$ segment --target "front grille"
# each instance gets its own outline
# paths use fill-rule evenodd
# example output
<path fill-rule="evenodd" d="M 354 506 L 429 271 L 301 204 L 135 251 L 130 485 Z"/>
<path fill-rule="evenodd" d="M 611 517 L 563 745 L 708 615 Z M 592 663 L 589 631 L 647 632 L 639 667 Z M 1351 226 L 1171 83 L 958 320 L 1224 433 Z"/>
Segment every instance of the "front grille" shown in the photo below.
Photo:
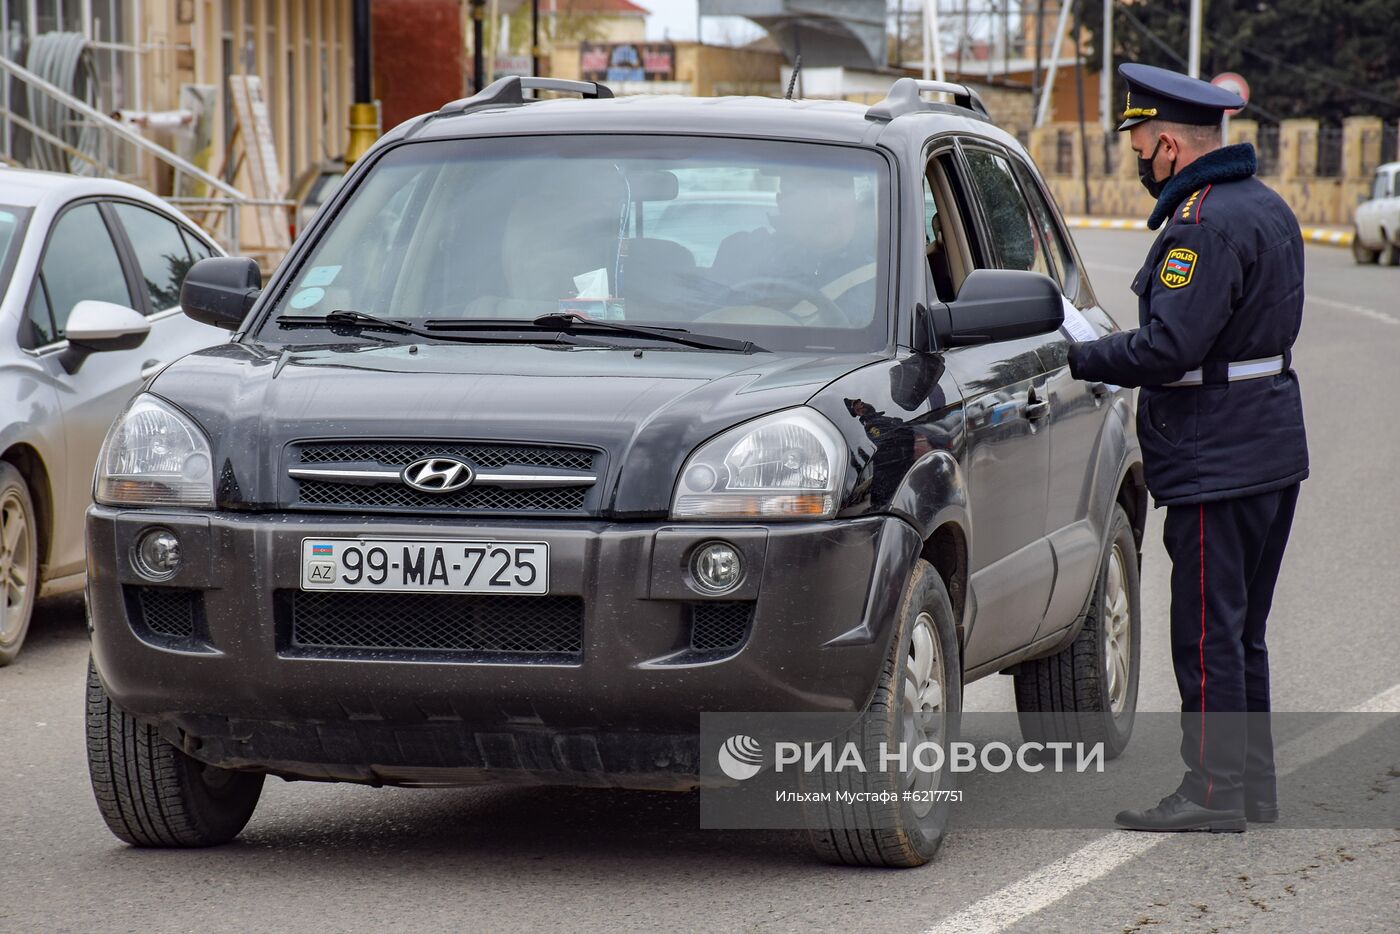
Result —
<path fill-rule="evenodd" d="M 427 494 L 399 484 L 362 485 L 314 480 L 301 480 L 298 487 L 299 503 L 303 505 L 329 507 L 358 507 L 370 509 L 455 510 L 528 512 L 575 512 L 583 508 L 590 487 L 536 488 L 529 489 L 470 486 L 462 490 L 445 494 Z"/>
<path fill-rule="evenodd" d="M 583 604 L 581 598 L 565 596 L 499 596 L 285 591 L 283 597 L 290 616 L 290 642 L 293 649 L 319 649 L 402 652 L 449 652 L 469 655 L 577 658 L 582 652 Z"/>
<path fill-rule="evenodd" d="M 750 602 L 698 602 L 691 604 L 691 649 L 700 652 L 712 652 L 738 649 L 747 637 L 752 619 L 754 604 Z"/>
<path fill-rule="evenodd" d="M 591 470 L 597 453 L 584 449 L 542 446 L 482 444 L 478 443 L 382 442 L 365 441 L 361 442 L 313 442 L 300 445 L 298 463 L 305 465 L 344 464 L 380 464 L 393 467 L 403 467 L 421 458 L 436 456 L 457 456 L 486 469 L 519 466 L 584 471 Z"/>
<path fill-rule="evenodd" d="M 134 627 L 167 639 L 188 640 L 194 638 L 198 608 L 198 595 L 194 591 L 170 588 L 138 586 L 127 588 L 128 611 Z"/>
<path fill-rule="evenodd" d="M 338 509 L 364 511 L 475 512 L 505 514 L 534 513 L 585 515 L 589 512 L 589 495 L 596 484 L 556 487 L 498 487 L 480 483 L 446 494 L 423 493 L 398 482 L 369 484 L 321 479 L 294 480 L 294 505 L 316 509 Z M 400 469 L 424 457 L 451 456 L 461 458 L 480 470 L 571 471 L 597 476 L 602 454 L 595 450 L 560 446 L 418 441 L 328 441 L 296 443 L 291 453 L 290 466 L 357 469 Z"/>

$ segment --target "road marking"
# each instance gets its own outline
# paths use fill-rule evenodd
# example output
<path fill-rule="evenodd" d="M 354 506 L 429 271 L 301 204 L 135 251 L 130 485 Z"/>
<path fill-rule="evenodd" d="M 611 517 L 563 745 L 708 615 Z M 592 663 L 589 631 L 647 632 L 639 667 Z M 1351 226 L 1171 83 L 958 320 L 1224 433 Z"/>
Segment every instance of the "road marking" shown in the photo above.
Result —
<path fill-rule="evenodd" d="M 1102 877 L 1131 860 L 1178 836 L 1171 833 L 1136 833 L 1119 831 L 1100 836 L 1081 848 L 972 903 L 928 929 L 924 934 L 996 934 L 1063 899 L 1069 894 Z M 1277 773 L 1282 777 L 1358 738 L 1375 725 L 1354 721 L 1340 724 L 1335 718 L 1292 740 L 1278 750 Z M 1349 709 L 1343 713 L 1400 713 L 1400 683 Z"/>
<path fill-rule="evenodd" d="M 1386 313 L 1367 307 L 1315 296 L 1306 296 L 1306 302 L 1312 302 L 1347 311 L 1360 315 L 1391 325 L 1400 324 L 1400 320 Z"/>

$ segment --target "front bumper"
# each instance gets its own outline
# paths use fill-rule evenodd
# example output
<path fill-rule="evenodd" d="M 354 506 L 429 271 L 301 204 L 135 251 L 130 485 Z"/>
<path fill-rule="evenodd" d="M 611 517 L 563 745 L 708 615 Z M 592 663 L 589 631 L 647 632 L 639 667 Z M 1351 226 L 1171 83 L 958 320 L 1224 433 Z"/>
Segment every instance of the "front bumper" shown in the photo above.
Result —
<path fill-rule="evenodd" d="M 204 761 L 301 777 L 411 784 L 511 779 L 516 774 L 535 780 L 665 787 L 694 783 L 696 735 L 701 711 L 844 712 L 865 709 L 886 655 L 900 595 L 920 543 L 914 529 L 893 516 L 771 526 L 580 522 L 468 522 L 298 514 L 196 514 L 92 507 L 88 513 L 89 601 L 96 668 L 115 704 L 159 727 L 166 738 Z M 289 642 L 285 607 L 299 589 L 302 538 L 354 537 L 548 541 L 551 594 L 578 597 L 583 607 L 581 649 L 573 658 L 528 659 L 433 652 L 310 652 Z M 691 646 L 692 608 L 709 600 L 688 585 L 687 560 L 693 546 L 719 537 L 741 548 L 749 571 L 739 590 L 718 600 L 751 602 L 747 636 L 732 652 L 696 652 Z M 188 593 L 198 607 L 195 636 L 175 640 L 154 634 L 136 617 L 134 593 Z M 156 586 L 140 577 L 130 558 L 137 537 L 153 525 L 173 530 L 181 540 L 182 566 L 174 578 Z"/>

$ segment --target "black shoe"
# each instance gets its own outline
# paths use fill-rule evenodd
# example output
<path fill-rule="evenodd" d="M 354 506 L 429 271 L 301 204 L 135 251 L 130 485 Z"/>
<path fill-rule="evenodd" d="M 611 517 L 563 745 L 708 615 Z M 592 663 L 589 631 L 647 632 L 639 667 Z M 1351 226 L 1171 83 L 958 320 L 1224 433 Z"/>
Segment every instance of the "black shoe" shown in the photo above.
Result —
<path fill-rule="evenodd" d="M 1247 821 L 1251 823 L 1273 823 L 1279 821 L 1279 808 L 1277 802 L 1259 803 L 1246 801 L 1244 810 Z"/>
<path fill-rule="evenodd" d="M 1156 806 L 1144 810 L 1122 811 L 1116 815 L 1115 822 L 1120 826 L 1129 830 L 1166 832 L 1197 831 L 1224 832 L 1241 832 L 1246 830 L 1246 819 L 1244 813 L 1239 809 L 1224 810 L 1208 809 L 1196 804 L 1179 793 L 1174 793 L 1164 798 Z"/>

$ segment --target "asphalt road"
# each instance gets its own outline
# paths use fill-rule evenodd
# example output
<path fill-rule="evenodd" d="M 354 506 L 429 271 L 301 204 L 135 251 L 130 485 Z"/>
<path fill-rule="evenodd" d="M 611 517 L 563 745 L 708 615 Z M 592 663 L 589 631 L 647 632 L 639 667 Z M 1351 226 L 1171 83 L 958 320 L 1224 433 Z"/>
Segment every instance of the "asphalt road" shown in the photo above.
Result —
<path fill-rule="evenodd" d="M 0 931 L 239 931 L 834 930 L 894 932 L 947 931 L 1396 931 L 1400 900 L 1400 830 L 1255 830 L 1243 835 L 1138 836 L 1107 829 L 1116 807 L 1154 801 L 1175 783 L 1170 775 L 1141 802 L 1106 802 L 1102 831 L 954 831 L 932 865 L 908 871 L 843 870 L 817 864 L 795 833 L 699 831 L 694 796 L 540 788 L 430 791 L 269 782 L 257 813 L 238 843 L 199 852 L 138 851 L 121 845 L 102 825 L 89 790 L 84 758 L 82 707 L 86 641 L 79 604 L 44 606 L 19 664 L 0 671 L 0 784 L 7 806 L 0 814 Z M 1270 625 L 1275 704 L 1284 711 L 1344 711 L 1363 704 L 1400 711 L 1400 586 L 1395 469 L 1400 450 L 1389 380 L 1400 358 L 1400 269 L 1355 267 L 1345 250 L 1309 246 L 1308 313 L 1294 359 L 1304 391 L 1312 460 Z M 1144 572 L 1143 710 L 1174 710 L 1177 702 L 1167 648 L 1167 570 L 1158 511 L 1149 526 Z M 1084 231 L 1077 237 L 1101 300 L 1125 324 L 1136 318 L 1127 285 L 1151 239 L 1140 233 Z M 1010 679 L 996 676 L 969 687 L 967 704 L 977 710 L 1011 710 Z M 1400 749 L 1386 790 L 1400 795 Z"/>

